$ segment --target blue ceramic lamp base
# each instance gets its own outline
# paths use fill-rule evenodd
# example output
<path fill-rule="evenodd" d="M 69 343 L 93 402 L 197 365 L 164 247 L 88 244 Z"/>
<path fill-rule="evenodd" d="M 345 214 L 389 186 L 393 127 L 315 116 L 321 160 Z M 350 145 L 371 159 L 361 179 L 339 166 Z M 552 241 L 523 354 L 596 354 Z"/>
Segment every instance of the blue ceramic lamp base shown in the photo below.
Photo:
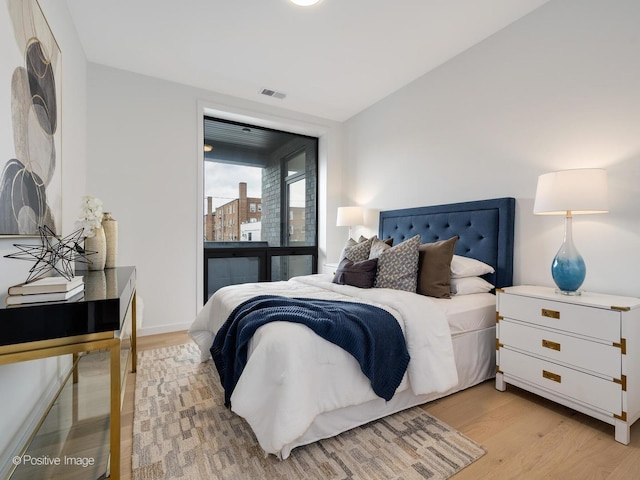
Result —
<path fill-rule="evenodd" d="M 558 288 L 558 293 L 566 295 L 580 295 L 581 291 L 579 289 L 583 282 L 586 276 L 586 266 L 584 260 L 575 247 L 572 240 L 572 232 L 571 217 L 567 216 L 565 224 L 565 228 L 564 241 L 552 263 L 551 269 L 552 277 Z"/>
<path fill-rule="evenodd" d="M 579 295 L 582 293 L 579 289 L 583 282 L 586 275 L 586 266 L 580 254 L 575 258 L 565 258 L 557 255 L 554 259 L 551 269 L 553 279 L 558 288 L 558 293 L 569 295 Z"/>

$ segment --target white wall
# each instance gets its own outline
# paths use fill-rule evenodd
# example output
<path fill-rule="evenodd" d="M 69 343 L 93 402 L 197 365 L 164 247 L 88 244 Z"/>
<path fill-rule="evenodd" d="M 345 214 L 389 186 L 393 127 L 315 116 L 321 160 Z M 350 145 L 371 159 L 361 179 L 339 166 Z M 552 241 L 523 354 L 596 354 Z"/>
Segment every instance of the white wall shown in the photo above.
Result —
<path fill-rule="evenodd" d="M 62 181 L 63 233 L 71 233 L 78 210 L 79 199 L 84 192 L 85 181 L 86 137 L 86 60 L 65 3 L 54 0 L 40 0 L 41 6 L 62 52 L 62 79 L 61 117 L 62 139 L 61 151 L 62 159 Z M 38 420 L 40 411 L 47 405 L 49 397 L 57 388 L 60 379 L 70 364 L 68 356 L 62 358 L 0 366 L 0 388 L 2 392 L 2 405 L 0 415 L 0 477 L 4 477 L 14 450 L 28 431 L 32 423 Z M 31 243 L 32 239 L 0 238 L 0 292 L 4 292 L 11 285 L 23 282 L 33 263 L 3 258 L 6 254 L 15 252 L 14 243 Z M 0 39 L 0 51 L 5 52 L 16 50 L 9 25 L 8 9 L 3 5 L 0 9 L 0 25 L 4 26 Z M 4 87 L 0 93 L 0 125 L 10 125 L 10 89 Z M 0 61 L 3 76 L 15 68 L 14 56 L 2 55 Z M 12 150 L 11 136 L 7 137 L 6 131 L 0 135 L 1 152 L 6 152 L 9 145 Z M 5 77 L 0 84 L 7 85 Z"/>
<path fill-rule="evenodd" d="M 610 214 L 574 217 L 574 240 L 588 267 L 583 289 L 640 296 L 640 221 L 640 40 L 637 21 L 640 17 L 640 1 L 565 0 L 551 2 L 349 120 L 346 126 L 348 176 L 344 185 L 350 185 L 350 201 L 376 209 L 389 209 L 508 196 L 517 198 L 516 226 L 515 283 L 553 285 L 549 264 L 562 242 L 563 218 L 532 215 L 537 176 L 548 171 L 584 167 L 605 167 L 609 173 Z M 376 218 L 363 232 L 377 233 Z"/>
<path fill-rule="evenodd" d="M 282 127 L 290 124 L 299 131 L 322 134 L 320 142 L 320 248 L 323 255 L 327 241 L 324 227 L 326 211 L 324 207 L 328 192 L 340 193 L 340 170 L 328 164 L 340 165 L 340 132 L 337 124 L 287 111 L 273 106 L 244 101 L 166 81 L 90 63 L 88 73 L 89 151 L 87 173 L 89 193 L 103 200 L 105 207 L 119 222 L 119 265 L 136 265 L 138 273 L 138 293 L 144 302 L 144 313 L 142 335 L 187 329 L 199 310 L 198 297 L 202 298 L 202 254 L 201 250 L 203 207 L 202 184 L 202 116 L 204 110 L 226 112 L 235 117 L 256 117 L 256 123 Z M 338 193 L 326 203 L 335 205 L 340 201 Z"/>

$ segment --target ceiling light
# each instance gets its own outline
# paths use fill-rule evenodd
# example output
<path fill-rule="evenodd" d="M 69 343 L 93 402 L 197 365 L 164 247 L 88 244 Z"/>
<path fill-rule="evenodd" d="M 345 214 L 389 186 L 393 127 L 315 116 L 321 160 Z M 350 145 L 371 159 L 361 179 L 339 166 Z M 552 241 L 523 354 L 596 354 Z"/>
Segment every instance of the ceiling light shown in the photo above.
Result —
<path fill-rule="evenodd" d="M 320 0 L 291 0 L 291 2 L 297 5 L 302 6 L 311 6 L 316 4 L 319 3 Z"/>
<path fill-rule="evenodd" d="M 204 149 L 203 147 L 204 152 L 210 152 L 214 149 L 213 148 L 212 146 L 208 144 L 204 144 Z"/>

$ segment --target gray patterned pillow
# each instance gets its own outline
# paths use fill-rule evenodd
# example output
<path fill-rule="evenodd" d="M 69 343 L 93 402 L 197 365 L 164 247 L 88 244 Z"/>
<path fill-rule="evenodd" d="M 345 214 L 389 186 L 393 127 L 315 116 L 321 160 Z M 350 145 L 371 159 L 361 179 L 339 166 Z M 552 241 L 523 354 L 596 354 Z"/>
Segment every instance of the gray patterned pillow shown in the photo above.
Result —
<path fill-rule="evenodd" d="M 382 252 L 392 247 L 388 242 L 378 239 L 377 236 L 374 236 L 369 255 L 369 259 L 378 258 Z"/>
<path fill-rule="evenodd" d="M 407 291 L 416 292 L 419 254 L 420 235 L 416 235 L 410 239 L 403 242 L 382 252 L 378 258 L 378 263 L 375 283 L 373 287 L 380 288 L 388 288 Z"/>
<path fill-rule="evenodd" d="M 348 249 L 358 243 L 353 238 L 349 238 L 342 250 L 339 258 L 338 263 L 342 262 L 345 258 L 347 250 Z"/>
<path fill-rule="evenodd" d="M 344 258 L 345 258 L 355 263 L 369 259 L 369 255 L 373 241 L 374 237 L 365 240 L 354 245 L 349 245 L 345 246 L 344 251 Z"/>

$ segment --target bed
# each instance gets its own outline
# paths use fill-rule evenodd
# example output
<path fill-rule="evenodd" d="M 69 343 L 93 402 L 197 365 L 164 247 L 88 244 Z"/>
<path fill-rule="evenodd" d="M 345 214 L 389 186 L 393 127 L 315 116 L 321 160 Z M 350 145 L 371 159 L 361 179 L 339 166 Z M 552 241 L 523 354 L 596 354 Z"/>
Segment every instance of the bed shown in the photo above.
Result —
<path fill-rule="evenodd" d="M 214 337 L 232 311 L 244 302 L 262 295 L 369 303 L 394 315 L 402 329 L 411 359 L 394 395 L 388 401 L 375 394 L 368 378 L 364 376 L 355 359 L 341 348 L 320 337 L 303 325 L 278 320 L 258 328 L 249 343 L 246 365 L 231 397 L 231 409 L 248 421 L 265 453 L 286 459 L 293 448 L 336 435 L 344 431 L 402 410 L 446 396 L 495 377 L 495 296 L 492 292 L 466 293 L 459 283 L 459 293 L 449 298 L 435 298 L 389 288 L 362 288 L 334 283 L 331 275 L 320 274 L 294 278 L 285 282 L 244 284 L 222 288 L 207 302 L 189 329 L 189 334 L 201 349 L 201 361 L 209 361 Z M 454 259 L 474 259 L 491 268 L 487 273 L 467 275 L 499 288 L 512 284 L 515 201 L 512 197 L 380 212 L 378 239 L 399 245 L 419 235 L 421 244 L 431 244 L 456 237 Z"/>

